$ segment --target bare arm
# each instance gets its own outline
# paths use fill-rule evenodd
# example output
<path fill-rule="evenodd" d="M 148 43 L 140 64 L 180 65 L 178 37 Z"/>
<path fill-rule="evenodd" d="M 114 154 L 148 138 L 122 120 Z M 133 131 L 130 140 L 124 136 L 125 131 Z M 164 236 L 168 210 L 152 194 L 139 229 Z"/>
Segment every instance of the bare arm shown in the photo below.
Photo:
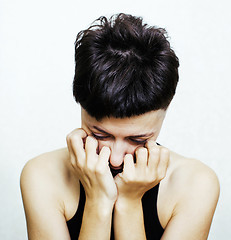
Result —
<path fill-rule="evenodd" d="M 114 215 L 114 223 L 115 235 L 116 239 L 120 239 L 145 240 L 146 238 L 145 230 L 144 225 L 143 213 L 142 204 L 141 200 L 134 201 L 118 200 L 115 206 Z"/>
<path fill-rule="evenodd" d="M 184 183 L 179 191 L 180 193 L 178 202 L 175 207 L 172 217 L 169 222 L 161 239 L 164 240 L 207 240 L 211 224 L 217 203 L 219 196 L 219 183 L 217 178 L 214 172 L 210 168 L 205 167 L 194 169 L 197 170 L 190 173 L 189 171 L 188 176 L 188 180 Z"/>
<path fill-rule="evenodd" d="M 212 220 L 219 196 L 219 183 L 215 174 L 211 169 L 195 160 L 191 164 L 183 164 L 182 169 L 177 170 L 173 175 L 169 181 L 168 186 L 172 186 L 170 192 L 174 193 L 174 207 L 172 208 L 173 212 L 169 213 L 169 219 L 163 235 L 161 239 L 166 240 L 206 240 L 208 236 Z M 142 207 L 141 201 L 131 192 L 139 192 L 139 189 L 142 185 L 141 177 L 139 180 L 138 176 L 142 176 L 142 174 L 138 174 L 135 178 L 132 174 L 137 166 L 132 167 L 132 159 L 128 162 L 125 158 L 124 163 L 125 169 L 122 175 L 116 179 L 117 186 L 119 190 L 118 200 L 116 201 L 115 208 L 114 221 L 115 235 L 116 239 L 146 239 L 144 225 Z M 162 167 L 156 167 L 163 171 L 166 160 L 160 157 L 159 160 L 159 164 L 162 163 Z M 131 173 L 130 177 L 125 175 L 127 166 L 130 161 L 130 170 L 126 173 Z M 137 161 L 145 157 L 141 153 L 139 158 L 137 155 Z M 149 150 L 149 157 L 148 161 L 151 161 L 150 156 L 153 152 Z M 132 191 L 132 183 L 137 187 Z M 156 178 L 158 182 L 160 176 Z M 130 192 L 130 196 L 125 194 Z M 145 172 L 145 176 L 147 176 L 147 172 Z"/>
<path fill-rule="evenodd" d="M 27 163 L 22 172 L 20 181 L 22 197 L 23 201 L 27 224 L 28 238 L 30 240 L 50 240 L 54 239 L 61 240 L 69 240 L 70 238 L 69 233 L 67 228 L 62 205 L 59 199 L 59 194 L 54 191 L 55 187 L 51 180 L 50 176 L 44 168 L 43 164 L 41 164 L 40 158 L 31 160 Z"/>
<path fill-rule="evenodd" d="M 76 129 L 67 136 L 67 141 L 71 165 L 72 163 L 73 170 L 78 176 L 84 188 L 86 196 L 86 200 L 81 228 L 79 238 L 80 240 L 95 239 L 110 240 L 111 228 L 112 212 L 117 195 L 116 185 L 113 179 L 108 163 L 110 153 L 110 149 L 106 147 L 102 148 L 99 154 L 97 153 L 98 141 L 92 137 L 87 136 L 86 132 L 81 129 Z M 85 140 L 85 147 L 83 143 Z"/>
<path fill-rule="evenodd" d="M 188 173 L 192 180 L 188 179 L 187 184 L 182 184 L 182 188 L 178 191 L 182 193 L 178 195 L 179 200 L 176 205 L 168 224 L 161 239 L 162 240 L 207 240 L 212 220 L 219 196 L 219 184 L 216 176 L 213 171 L 205 167 L 202 171 L 198 169 L 198 172 Z M 140 201 L 130 201 L 123 199 L 117 201 L 115 207 L 115 227 L 117 230 L 118 239 L 146 239 L 143 218 L 142 205 Z"/>
<path fill-rule="evenodd" d="M 168 164 L 169 158 L 169 152 L 166 148 L 158 147 L 154 141 L 149 141 L 146 148 L 141 148 L 137 149 L 136 154 L 137 163 L 135 165 L 132 155 L 126 155 L 124 161 L 124 169 L 123 173 L 117 176 L 115 180 L 119 191 L 118 198 L 115 205 L 114 220 L 115 238 L 121 240 L 129 239 L 134 240 L 145 240 L 146 238 L 143 215 L 142 203 L 141 200 L 144 193 L 159 183 L 165 176 Z"/>
<path fill-rule="evenodd" d="M 58 168 L 56 167 L 56 156 L 52 157 L 55 161 L 49 161 L 50 155 L 45 154 L 28 162 L 24 168 L 21 175 L 21 189 L 27 223 L 28 237 L 31 240 L 51 240 L 56 239 L 65 240 L 69 240 L 70 237 L 66 222 L 64 201 L 63 194 L 64 194 L 63 189 L 66 188 L 66 184 L 60 176 Z M 86 192 L 86 200 L 82 223 L 80 232 L 79 239 L 110 239 L 112 211 L 114 204 L 114 202 L 108 199 L 99 188 L 99 181 L 88 182 L 83 179 L 82 178 L 83 183 L 85 181 Z M 102 177 L 106 175 L 103 173 L 104 168 L 100 168 Z M 96 186 L 93 187 L 95 192 L 90 189 L 93 182 Z M 91 171 L 90 171 L 84 175 L 88 178 Z M 102 161 L 95 161 L 103 163 L 104 158 L 101 158 Z M 76 170 L 73 165 L 73 173 Z M 94 153 L 88 152 L 88 155 Z M 104 156 L 105 152 L 100 156 Z M 79 181 L 77 177 L 75 181 Z M 106 181 L 107 185 L 110 181 Z M 115 184 L 111 175 L 113 183 Z M 86 185 L 89 184 L 88 189 Z M 75 161 L 77 159 L 71 159 Z M 61 188 L 60 185 L 64 185 Z M 84 170 L 87 171 L 88 168 Z"/>
<path fill-rule="evenodd" d="M 103 202 L 100 203 L 86 202 L 84 211 L 82 224 L 79 237 L 79 240 L 96 239 L 101 239 L 110 240 L 112 212 L 113 206 L 113 205 L 108 204 L 107 202 L 103 203 Z"/>
<path fill-rule="evenodd" d="M 24 168 L 21 175 L 21 190 L 27 223 L 28 239 L 31 240 L 69 240 L 70 238 L 67 226 L 62 203 L 59 199 L 59 194 L 55 193 L 54 189 L 56 189 L 52 182 L 49 175 L 42 169 L 40 163 L 38 165 L 39 159 L 36 159 L 29 162 Z M 82 224 L 79 239 L 102 239 L 110 239 L 111 220 L 112 210 L 113 206 L 108 205 L 106 203 L 95 203 L 88 201 L 85 206 Z"/>

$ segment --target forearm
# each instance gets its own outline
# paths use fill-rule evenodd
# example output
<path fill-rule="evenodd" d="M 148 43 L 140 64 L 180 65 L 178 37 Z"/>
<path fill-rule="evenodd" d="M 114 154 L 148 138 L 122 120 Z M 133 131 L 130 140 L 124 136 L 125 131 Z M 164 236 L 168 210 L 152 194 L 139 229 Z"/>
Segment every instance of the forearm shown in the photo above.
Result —
<path fill-rule="evenodd" d="M 94 203 L 90 201 L 86 201 L 84 211 L 81 228 L 78 240 L 100 239 L 105 240 L 110 240 L 111 228 L 112 212 L 113 208 L 113 204 L 103 203 L 104 202 L 98 203 Z"/>
<path fill-rule="evenodd" d="M 144 227 L 143 213 L 142 204 L 141 200 L 135 200 L 130 201 L 123 199 L 118 199 L 115 205 L 114 214 L 114 227 L 115 239 L 120 240 L 128 240 L 126 239 L 135 240 L 146 240 L 145 228 Z"/>

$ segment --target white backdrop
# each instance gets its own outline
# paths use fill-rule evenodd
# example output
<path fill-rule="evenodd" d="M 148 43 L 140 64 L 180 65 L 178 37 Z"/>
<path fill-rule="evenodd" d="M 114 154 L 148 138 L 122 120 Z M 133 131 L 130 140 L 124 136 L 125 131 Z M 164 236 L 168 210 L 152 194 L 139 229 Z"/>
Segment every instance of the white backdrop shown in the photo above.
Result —
<path fill-rule="evenodd" d="M 198 158 L 215 170 L 219 178 L 221 186 L 221 195 L 212 226 L 209 239 L 214 240 L 222 240 L 231 239 L 230 217 L 231 211 L 230 203 L 231 199 L 230 186 L 231 180 L 230 137 L 231 133 L 230 94 L 231 89 L 230 78 L 231 34 L 231 7 L 228 0 L 196 0 L 192 1 L 178 0 L 151 0 L 147 1 L 127 0 L 108 1 L 104 0 L 93 1 L 23 0 L 0 0 L 0 131 L 0 217 L 0 239 L 9 240 L 26 240 L 26 227 L 19 186 L 19 180 L 21 169 L 27 161 L 38 154 L 66 146 L 65 140 L 66 134 L 75 128 L 80 126 L 80 111 L 73 99 L 71 89 L 74 71 L 74 43 L 77 32 L 88 27 L 91 22 L 102 15 L 109 16 L 114 13 L 122 12 L 142 16 L 147 23 L 166 28 L 171 38 L 170 41 L 180 60 L 180 80 L 175 98 L 172 103 L 158 141 L 167 147 L 186 156 Z"/>

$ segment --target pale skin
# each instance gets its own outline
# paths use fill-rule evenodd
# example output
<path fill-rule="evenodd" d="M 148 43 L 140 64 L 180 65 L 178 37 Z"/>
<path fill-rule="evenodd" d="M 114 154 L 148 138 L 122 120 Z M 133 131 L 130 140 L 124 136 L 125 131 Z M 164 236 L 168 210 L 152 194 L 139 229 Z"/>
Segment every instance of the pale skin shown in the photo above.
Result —
<path fill-rule="evenodd" d="M 144 193 L 151 188 L 160 183 L 157 205 L 159 219 L 162 226 L 165 230 L 161 239 L 168 240 L 203 240 L 207 238 L 219 195 L 219 184 L 216 176 L 212 170 L 197 160 L 186 158 L 177 154 L 162 146 L 158 146 L 156 143 L 166 112 L 162 110 L 154 111 L 135 117 L 122 119 L 110 118 L 105 118 L 99 121 L 92 117 L 82 110 L 82 127 L 71 132 L 67 137 L 67 148 L 44 154 L 28 162 L 24 168 L 21 177 L 21 187 L 27 222 L 28 235 L 29 239 L 70 239 L 66 223 L 75 214 L 79 198 L 79 180 L 83 184 L 86 196 L 86 201 L 79 239 L 110 239 L 110 235 L 112 216 L 112 212 L 114 208 L 114 227 L 115 239 L 146 239 L 143 218 L 141 199 Z M 108 164 L 114 169 L 121 168 L 123 163 L 123 172 L 113 178 Z"/>

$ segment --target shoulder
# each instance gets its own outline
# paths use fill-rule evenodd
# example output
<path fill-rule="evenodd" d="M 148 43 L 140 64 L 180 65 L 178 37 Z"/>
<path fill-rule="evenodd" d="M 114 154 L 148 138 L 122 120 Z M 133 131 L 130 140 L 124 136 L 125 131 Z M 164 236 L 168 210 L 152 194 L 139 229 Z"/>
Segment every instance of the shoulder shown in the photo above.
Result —
<path fill-rule="evenodd" d="M 209 167 L 200 161 L 196 159 L 188 158 L 172 152 L 171 155 L 169 174 L 166 180 L 168 181 L 169 187 L 173 188 L 175 192 L 179 193 L 180 196 L 183 197 L 183 195 L 194 191 L 198 193 L 207 190 L 212 194 L 219 195 L 219 182 L 217 176 L 213 170 Z"/>
<path fill-rule="evenodd" d="M 25 165 L 22 171 L 20 179 L 20 183 L 24 206 L 27 201 L 32 201 L 36 204 L 34 205 L 39 208 L 41 204 L 45 204 L 46 201 L 47 208 L 49 204 L 50 204 L 64 215 L 66 214 L 67 203 L 69 202 L 72 197 L 74 189 L 77 189 L 78 181 L 72 173 L 70 165 L 68 161 L 68 150 L 65 148 L 50 152 L 44 153 L 28 161 Z M 41 199 L 43 199 L 45 203 L 41 203 Z M 75 193 L 76 196 L 76 190 Z"/>
<path fill-rule="evenodd" d="M 201 213 L 201 218 L 205 217 L 208 218 L 208 221 L 211 221 L 216 207 L 219 196 L 220 189 L 219 182 L 217 176 L 213 170 L 200 161 L 195 159 L 185 157 L 175 153 L 171 152 L 170 162 L 168 172 L 165 178 L 161 183 L 160 194 L 160 199 L 163 199 L 163 203 L 166 203 L 166 199 L 170 199 L 169 202 L 169 208 L 164 212 L 163 216 L 165 216 L 164 221 L 165 227 L 167 223 L 173 216 L 185 214 L 185 219 L 188 212 L 192 217 L 194 213 Z M 162 204 L 159 205 L 163 206 Z"/>
<path fill-rule="evenodd" d="M 29 185 L 36 182 L 41 185 L 44 184 L 48 185 L 50 184 L 57 183 L 56 181 L 65 177 L 65 171 L 68 171 L 66 163 L 67 155 L 66 149 L 61 149 L 50 152 L 44 153 L 28 161 L 25 165 L 22 171 L 21 176 L 21 184 L 25 184 Z"/>

